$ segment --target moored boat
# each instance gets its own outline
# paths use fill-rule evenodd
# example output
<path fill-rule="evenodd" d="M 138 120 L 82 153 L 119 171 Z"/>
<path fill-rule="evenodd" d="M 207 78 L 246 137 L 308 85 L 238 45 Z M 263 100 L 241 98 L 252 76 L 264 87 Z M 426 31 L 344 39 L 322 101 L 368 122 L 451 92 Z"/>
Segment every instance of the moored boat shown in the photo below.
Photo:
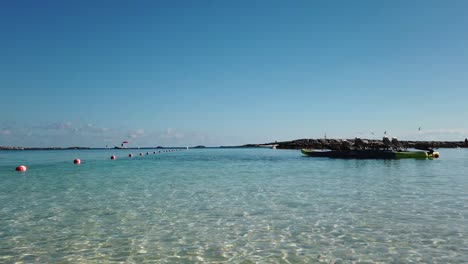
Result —
<path fill-rule="evenodd" d="M 439 152 L 429 151 L 404 151 L 382 150 L 329 150 L 325 151 L 306 149 L 302 149 L 301 151 L 304 155 L 312 157 L 325 157 L 330 158 L 353 159 L 401 159 L 405 158 L 426 159 L 430 158 L 430 159 L 439 157 Z"/>

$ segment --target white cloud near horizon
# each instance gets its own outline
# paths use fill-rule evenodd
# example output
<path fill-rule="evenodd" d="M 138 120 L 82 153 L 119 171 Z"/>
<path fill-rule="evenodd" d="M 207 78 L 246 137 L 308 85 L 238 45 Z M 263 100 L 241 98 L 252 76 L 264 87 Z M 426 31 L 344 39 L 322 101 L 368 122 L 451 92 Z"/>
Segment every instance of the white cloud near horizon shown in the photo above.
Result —
<path fill-rule="evenodd" d="M 208 131 L 192 131 L 184 129 L 172 128 L 151 129 L 140 127 L 142 128 L 132 129 L 125 127 L 120 127 L 110 128 L 91 122 L 86 122 L 82 120 L 76 121 L 65 120 L 45 123 L 41 124 L 20 124 L 16 122 L 4 121 L 0 123 L 0 145 L 9 146 L 39 147 L 60 146 L 66 147 L 69 146 L 100 147 L 120 145 L 122 141 L 128 140 L 131 147 L 144 146 L 189 146 L 202 145 L 209 146 L 232 145 L 238 145 L 250 143 L 260 143 L 269 142 L 268 140 L 254 139 L 247 136 L 217 135 Z M 426 130 L 422 127 L 421 131 L 395 131 L 389 136 L 395 136 L 402 140 L 439 141 L 462 141 L 468 137 L 468 129 L 460 128 Z"/>
<path fill-rule="evenodd" d="M 13 131 L 14 123 L 12 122 L 2 122 L 0 125 L 0 135 L 8 136 L 13 135 Z"/>
<path fill-rule="evenodd" d="M 0 126 L 0 145 L 17 146 L 32 146 L 37 147 L 60 146 L 100 146 L 105 145 L 104 141 L 108 143 L 115 141 L 111 138 L 120 138 L 120 135 L 116 135 L 119 131 L 112 131 L 112 129 L 98 126 L 92 123 L 79 121 L 75 122 L 69 121 L 56 121 L 39 124 L 19 124 L 15 122 L 3 122 Z"/>
<path fill-rule="evenodd" d="M 404 136 L 410 140 L 418 140 L 439 141 L 462 141 L 466 138 L 468 138 L 468 129 L 446 129 L 426 130 L 422 129 L 421 131 L 408 133 Z"/>
<path fill-rule="evenodd" d="M 160 138 L 165 139 L 183 139 L 185 137 L 184 133 L 180 132 L 173 128 L 167 128 L 165 132 L 160 135 Z"/>
<path fill-rule="evenodd" d="M 144 136 L 145 132 L 145 130 L 141 128 L 139 129 L 135 130 L 137 131 L 133 131 L 129 133 L 128 134 L 128 138 L 133 139 L 140 138 Z"/>
<path fill-rule="evenodd" d="M 101 133 L 110 131 L 110 129 L 105 127 L 99 127 L 92 123 L 74 122 L 68 121 L 64 122 L 62 121 L 58 121 L 60 122 L 56 122 L 48 123 L 44 125 L 33 127 L 33 128 L 41 130 L 63 131 L 67 131 L 72 132 L 76 134 L 80 132 L 89 133 Z"/>
<path fill-rule="evenodd" d="M 3 135 L 11 135 L 12 133 L 12 131 L 8 129 L 2 129 L 1 131 L 0 129 L 0 134 Z"/>

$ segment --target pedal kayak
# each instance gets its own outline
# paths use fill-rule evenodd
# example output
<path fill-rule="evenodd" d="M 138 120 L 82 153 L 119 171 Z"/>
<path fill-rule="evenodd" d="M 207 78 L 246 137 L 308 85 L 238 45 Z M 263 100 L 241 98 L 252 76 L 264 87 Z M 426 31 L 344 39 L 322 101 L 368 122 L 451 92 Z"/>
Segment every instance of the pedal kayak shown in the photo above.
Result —
<path fill-rule="evenodd" d="M 403 151 L 381 150 L 348 150 L 332 151 L 334 150 L 327 151 L 313 150 L 305 149 L 300 150 L 304 155 L 312 157 L 325 157 L 330 158 L 353 159 L 394 159 L 413 158 L 418 159 L 439 158 L 439 152 L 423 151 Z"/>

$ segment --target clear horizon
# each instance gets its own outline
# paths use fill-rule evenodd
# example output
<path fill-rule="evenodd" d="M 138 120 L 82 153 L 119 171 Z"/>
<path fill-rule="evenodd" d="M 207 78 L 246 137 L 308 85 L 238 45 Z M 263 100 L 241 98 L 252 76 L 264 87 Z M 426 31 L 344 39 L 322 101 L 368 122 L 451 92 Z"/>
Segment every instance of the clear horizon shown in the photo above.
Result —
<path fill-rule="evenodd" d="M 462 141 L 468 137 L 468 124 L 462 120 L 468 115 L 468 74 L 468 33 L 467 1 L 398 1 L 386 2 L 364 1 L 298 1 L 294 2 L 272 1 L 173 1 L 111 2 L 13 1 L 0 4 L 0 32 L 3 37 L 0 43 L 0 82 L 3 113 L 0 119 L 0 146 L 46 147 L 59 146 L 113 147 L 128 139 L 130 146 L 223 146 L 274 142 L 306 138 L 352 138 L 356 137 L 381 139 L 384 134 L 404 140 L 437 140 Z"/>

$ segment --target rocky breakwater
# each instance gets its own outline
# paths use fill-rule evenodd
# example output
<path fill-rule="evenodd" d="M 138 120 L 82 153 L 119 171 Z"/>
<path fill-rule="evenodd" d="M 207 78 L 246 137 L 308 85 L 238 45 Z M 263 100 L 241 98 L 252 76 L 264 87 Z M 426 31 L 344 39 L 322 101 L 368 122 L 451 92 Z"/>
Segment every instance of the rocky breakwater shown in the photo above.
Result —
<path fill-rule="evenodd" d="M 271 143 L 263 144 L 266 145 L 276 144 L 278 149 L 304 149 L 302 148 L 311 149 L 339 149 L 343 146 L 345 141 L 349 142 L 351 145 L 355 145 L 355 139 L 298 139 L 296 140 L 288 141 Z M 468 140 L 462 141 L 405 141 L 399 140 L 399 147 L 404 148 L 430 149 L 437 148 L 468 148 Z M 363 147 L 371 149 L 382 149 L 386 147 L 382 140 L 369 139 L 365 139 Z"/>

